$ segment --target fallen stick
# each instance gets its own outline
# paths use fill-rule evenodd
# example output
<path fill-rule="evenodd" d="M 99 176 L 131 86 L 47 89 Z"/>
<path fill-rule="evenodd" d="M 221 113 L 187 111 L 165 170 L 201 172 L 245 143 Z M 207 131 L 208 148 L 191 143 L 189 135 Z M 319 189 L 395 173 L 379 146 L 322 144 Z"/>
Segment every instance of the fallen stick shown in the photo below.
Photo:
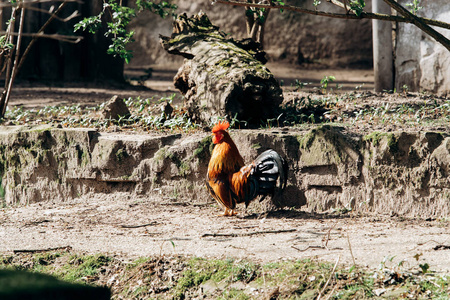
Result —
<path fill-rule="evenodd" d="M 325 249 L 325 247 L 323 246 L 309 246 L 304 249 L 301 249 L 294 246 L 292 246 L 290 247 L 298 251 L 303 252 L 309 249 Z"/>
<path fill-rule="evenodd" d="M 340 259 L 340 255 L 339 255 L 334 266 L 328 279 L 321 291 L 320 291 L 318 296 L 317 299 L 317 300 L 321 300 L 320 299 L 323 293 L 327 287 L 330 281 L 333 276 Z"/>
<path fill-rule="evenodd" d="M 259 231 L 247 233 L 233 233 L 229 234 L 213 233 L 206 233 L 201 236 L 202 237 L 236 237 L 249 236 L 261 234 L 273 234 L 280 233 L 293 232 L 297 230 L 295 229 L 289 229 L 285 230 L 277 230 Z"/>
<path fill-rule="evenodd" d="M 145 224 L 135 225 L 118 225 L 122 228 L 132 229 L 137 228 L 145 227 L 149 226 L 156 225 L 159 223 L 155 221 L 153 221 L 153 222 Z"/>
<path fill-rule="evenodd" d="M 60 247 L 41 249 L 25 249 L 13 250 L 14 255 L 15 254 L 22 253 L 38 253 L 52 251 L 63 250 L 67 251 L 72 250 L 72 247 L 70 246 L 63 246 L 65 247 Z"/>
<path fill-rule="evenodd" d="M 292 246 L 290 247 L 300 252 L 303 252 L 309 249 L 325 249 L 330 251 L 331 250 L 342 250 L 344 249 L 340 247 L 330 248 L 323 246 L 309 246 L 303 249 L 298 248 L 294 246 Z"/>

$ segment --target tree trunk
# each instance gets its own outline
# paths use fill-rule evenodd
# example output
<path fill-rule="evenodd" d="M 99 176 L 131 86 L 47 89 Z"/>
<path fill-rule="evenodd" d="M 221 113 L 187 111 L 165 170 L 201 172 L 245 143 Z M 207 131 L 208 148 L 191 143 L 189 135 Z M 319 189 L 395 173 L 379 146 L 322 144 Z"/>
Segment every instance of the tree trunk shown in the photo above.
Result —
<path fill-rule="evenodd" d="M 270 71 L 257 58 L 263 53 L 257 50 L 259 44 L 250 40 L 238 41 L 228 38 L 213 25 L 204 13 L 200 13 L 188 19 L 186 14 L 180 15 L 174 23 L 173 35 L 169 38 L 161 36 L 161 42 L 165 50 L 170 53 L 180 55 L 186 58 L 174 79 L 175 86 L 186 96 L 188 112 L 194 120 L 209 121 L 214 118 L 227 116 L 228 120 L 235 119 L 259 125 L 261 121 L 276 116 L 277 110 L 283 99 L 281 88 Z"/>
<path fill-rule="evenodd" d="M 373 56 L 374 70 L 375 92 L 381 92 L 384 90 L 393 90 L 394 86 L 394 73 L 393 66 L 394 62 L 393 57 L 392 24 L 389 22 L 378 20 L 372 20 L 373 28 Z M 372 9 L 374 13 L 391 14 L 391 8 L 381 0 L 372 0 Z"/>
<path fill-rule="evenodd" d="M 106 22 L 100 31 L 94 35 L 87 32 L 81 32 L 73 33 L 74 29 L 74 24 L 83 18 L 98 14 L 103 8 L 103 0 L 94 0 L 81 3 L 67 3 L 63 10 L 59 16 L 65 18 L 74 12 L 72 11 L 78 10 L 82 16 L 65 23 L 58 20 L 53 20 L 45 31 L 46 35 L 55 33 L 64 34 L 84 35 L 84 39 L 79 44 L 73 44 L 56 40 L 40 38 L 33 47 L 26 59 L 23 66 L 18 75 L 18 78 L 54 81 L 69 81 L 86 80 L 90 81 L 99 80 L 106 80 L 123 81 L 123 72 L 124 66 L 123 59 L 106 54 L 110 42 L 109 38 L 104 36 Z M 25 26 L 25 32 L 30 33 L 36 33 L 51 15 L 32 10 L 27 10 L 27 14 Z M 55 3 L 51 2 L 38 4 L 40 9 L 49 10 Z M 31 38 L 24 38 L 24 48 L 31 40 Z"/>

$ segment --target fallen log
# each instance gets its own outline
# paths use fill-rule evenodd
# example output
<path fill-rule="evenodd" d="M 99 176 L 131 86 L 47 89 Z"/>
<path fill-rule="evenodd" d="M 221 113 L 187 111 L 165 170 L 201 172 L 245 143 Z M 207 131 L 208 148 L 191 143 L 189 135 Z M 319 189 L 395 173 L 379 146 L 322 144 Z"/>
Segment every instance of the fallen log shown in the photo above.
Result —
<path fill-rule="evenodd" d="M 201 12 L 189 18 L 184 13 L 174 20 L 172 37 L 160 36 L 162 46 L 170 53 L 185 57 L 184 63 L 174 78 L 174 85 L 185 97 L 187 110 L 191 118 L 196 121 L 209 122 L 215 118 L 225 116 L 229 119 L 241 120 L 246 122 L 260 124 L 261 120 L 276 117 L 279 106 L 283 99 L 281 88 L 271 72 L 264 66 L 265 60 L 265 53 L 258 49 L 259 44 L 250 40 L 236 41 L 220 31 L 218 27 L 213 25 L 205 14 Z"/>

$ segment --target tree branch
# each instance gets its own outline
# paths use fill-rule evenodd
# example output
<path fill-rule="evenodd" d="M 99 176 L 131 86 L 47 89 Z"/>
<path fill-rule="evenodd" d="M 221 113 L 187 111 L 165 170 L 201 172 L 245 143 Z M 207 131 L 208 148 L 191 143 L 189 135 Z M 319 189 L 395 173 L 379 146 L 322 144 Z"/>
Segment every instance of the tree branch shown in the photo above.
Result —
<path fill-rule="evenodd" d="M 374 19 L 388 21 L 400 22 L 409 23 L 413 23 L 413 21 L 407 18 L 401 16 L 397 16 L 374 13 L 366 12 L 362 12 L 358 17 L 354 14 L 346 14 L 334 13 L 322 11 L 307 9 L 289 5 L 281 5 L 275 4 L 271 5 L 265 4 L 256 4 L 231 0 L 216 0 L 215 2 L 229 5 L 238 6 L 245 6 L 263 8 L 271 8 L 280 9 L 321 16 L 328 17 L 344 19 Z M 416 17 L 424 23 L 428 25 L 435 26 L 447 29 L 450 29 L 450 23 L 440 21 L 421 17 Z"/>
<path fill-rule="evenodd" d="M 450 51 L 450 40 L 440 33 L 426 24 L 421 19 L 413 14 L 393 0 L 382 0 L 394 9 L 419 28 L 426 33 L 432 37 L 438 42 L 442 44 L 446 49 Z"/>
<path fill-rule="evenodd" d="M 77 43 L 85 37 L 79 36 L 66 35 L 54 34 L 34 33 L 22 33 L 23 38 L 24 37 L 41 38 L 45 38 L 52 39 L 64 42 L 73 43 Z M 18 32 L 13 32 L 9 34 L 13 36 L 18 36 Z M 3 31 L 0 31 L 0 36 L 5 34 L 7 32 Z"/>
<path fill-rule="evenodd" d="M 37 34 L 31 41 L 28 45 L 23 55 L 20 60 L 18 68 L 20 69 L 22 66 L 31 48 L 37 40 L 37 37 L 39 35 L 43 33 L 45 29 L 57 15 L 64 7 L 68 2 L 73 2 L 70 0 L 64 0 L 59 6 L 55 12 L 49 18 L 46 22 L 40 29 L 37 33 Z"/>
<path fill-rule="evenodd" d="M 6 68 L 5 85 L 0 97 L 0 118 L 3 118 L 4 114 L 6 110 L 7 103 L 6 102 L 7 90 L 9 83 L 11 79 L 11 73 L 13 64 L 12 63 L 15 46 L 13 46 L 8 57 L 8 60 L 5 62 L 7 66 Z M 9 43 L 14 45 L 14 39 L 13 35 L 9 34 L 14 30 L 15 23 L 15 19 L 17 14 L 17 7 L 13 7 L 11 11 L 11 16 L 10 20 L 11 20 L 7 28 L 7 30 L 6 39 Z"/>
<path fill-rule="evenodd" d="M 12 86 L 13 84 L 18 71 L 18 64 L 20 60 L 20 50 L 22 42 L 22 37 L 24 24 L 25 10 L 24 8 L 21 8 L 21 13 L 20 17 L 19 30 L 17 39 L 17 43 L 15 52 L 15 57 L 13 65 L 12 72 L 7 88 L 2 111 L 0 112 L 2 117 L 5 113 L 6 109 L 11 93 Z"/>
<path fill-rule="evenodd" d="M 79 0 L 28 0 L 30 1 L 25 1 L 21 3 L 22 7 L 28 8 L 28 5 L 33 4 L 39 3 L 58 2 L 62 2 L 66 1 L 69 2 L 73 2 L 83 4 L 83 1 Z M 6 3 L 0 3 L 0 8 L 9 7 L 16 7 L 17 5 L 18 4 Z"/>
<path fill-rule="evenodd" d="M 60 21 L 63 22 L 67 22 L 77 17 L 79 17 L 82 15 L 76 10 L 69 16 L 65 18 L 63 18 L 56 16 L 55 19 Z M 44 14 L 52 15 L 53 13 L 53 12 L 43 9 L 38 8 L 31 6 L 27 6 L 25 7 L 29 10 L 40 12 Z"/>

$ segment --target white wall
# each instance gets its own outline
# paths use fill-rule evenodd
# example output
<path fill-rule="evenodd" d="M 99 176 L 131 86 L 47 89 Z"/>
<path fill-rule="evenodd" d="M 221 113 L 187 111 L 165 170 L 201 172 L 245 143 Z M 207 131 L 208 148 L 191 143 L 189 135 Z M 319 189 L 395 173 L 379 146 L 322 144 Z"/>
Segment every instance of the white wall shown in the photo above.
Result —
<path fill-rule="evenodd" d="M 395 80 L 397 90 L 401 90 L 405 84 L 410 91 L 427 91 L 443 95 L 450 95 L 450 52 L 432 38 L 412 24 L 398 23 L 397 36 L 395 54 L 396 58 L 395 63 Z M 450 1 L 446 0 L 423 0 L 419 2 L 423 8 L 418 12 L 418 16 L 430 18 L 450 23 Z M 450 39 L 450 30 L 435 27 L 435 29 Z M 404 5 L 413 1 L 407 0 L 398 1 Z"/>

